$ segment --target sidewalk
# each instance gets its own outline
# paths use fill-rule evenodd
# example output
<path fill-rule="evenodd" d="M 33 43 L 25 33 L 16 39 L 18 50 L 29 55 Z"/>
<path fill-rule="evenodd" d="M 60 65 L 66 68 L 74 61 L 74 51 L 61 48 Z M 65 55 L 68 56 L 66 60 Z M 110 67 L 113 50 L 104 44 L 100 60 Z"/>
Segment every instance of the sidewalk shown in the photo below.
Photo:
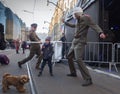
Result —
<path fill-rule="evenodd" d="M 54 77 L 50 77 L 48 70 L 48 66 L 47 65 L 44 71 L 42 76 L 41 77 L 37 77 L 39 71 L 34 69 L 36 60 L 31 60 L 30 64 L 32 68 L 33 76 L 36 86 L 37 90 L 38 90 L 38 94 L 119 94 L 120 80 L 103 74 L 100 74 L 91 70 L 90 69 L 91 76 L 92 74 L 93 82 L 94 84 L 90 86 L 86 87 L 82 87 L 81 85 L 82 83 L 82 79 L 79 71 L 77 69 L 78 73 L 78 77 L 75 78 L 67 77 L 66 74 L 69 73 L 69 69 L 68 66 L 61 64 L 56 64 L 54 68 Z"/>
<path fill-rule="evenodd" d="M 0 53 L 5 52 L 12 50 L 13 49 L 6 49 L 4 50 L 0 50 Z"/>
<path fill-rule="evenodd" d="M 0 66 L 0 94 L 20 94 L 22 93 L 18 93 L 18 91 L 14 88 L 16 87 L 11 87 L 11 89 L 6 92 L 8 93 L 3 93 L 2 90 L 2 77 L 4 73 L 9 73 L 13 75 L 22 75 L 27 74 L 27 70 L 25 65 L 23 69 L 20 69 L 17 64 L 17 60 L 18 61 L 24 58 L 26 56 L 22 54 L 15 54 L 17 53 L 13 50 L 10 50 L 6 52 L 3 51 L 5 55 L 6 54 L 9 58 L 10 60 L 10 64 L 8 65 L 4 65 Z M 25 86 L 26 90 L 26 92 L 24 93 L 21 94 L 31 94 L 30 91 L 29 83 L 28 82 Z"/>

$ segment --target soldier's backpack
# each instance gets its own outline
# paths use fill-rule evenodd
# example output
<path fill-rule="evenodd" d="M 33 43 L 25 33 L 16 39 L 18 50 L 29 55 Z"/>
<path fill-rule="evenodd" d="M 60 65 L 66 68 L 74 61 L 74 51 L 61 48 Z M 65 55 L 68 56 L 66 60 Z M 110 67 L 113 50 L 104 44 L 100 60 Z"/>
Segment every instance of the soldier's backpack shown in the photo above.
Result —
<path fill-rule="evenodd" d="M 0 54 L 0 63 L 6 65 L 8 65 L 10 61 L 8 57 L 6 55 L 2 54 Z"/>

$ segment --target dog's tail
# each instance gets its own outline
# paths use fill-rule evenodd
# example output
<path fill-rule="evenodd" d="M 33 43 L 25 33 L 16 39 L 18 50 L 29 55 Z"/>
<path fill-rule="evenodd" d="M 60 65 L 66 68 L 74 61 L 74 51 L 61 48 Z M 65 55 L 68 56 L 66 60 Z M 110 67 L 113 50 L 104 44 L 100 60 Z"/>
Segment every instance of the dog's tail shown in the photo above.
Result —
<path fill-rule="evenodd" d="M 11 75 L 9 73 L 5 73 L 3 76 L 4 79 L 6 77 L 9 76 Z"/>

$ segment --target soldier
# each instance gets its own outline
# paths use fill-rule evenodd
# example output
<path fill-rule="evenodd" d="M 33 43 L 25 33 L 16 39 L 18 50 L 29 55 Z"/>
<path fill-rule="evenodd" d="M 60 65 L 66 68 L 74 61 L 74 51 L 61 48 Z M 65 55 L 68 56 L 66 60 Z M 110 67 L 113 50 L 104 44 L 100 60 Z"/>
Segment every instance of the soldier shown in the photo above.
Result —
<path fill-rule="evenodd" d="M 38 60 L 35 68 L 38 69 L 39 69 L 39 66 L 41 62 L 42 57 L 40 45 L 39 43 L 31 43 L 30 48 L 30 52 L 29 56 L 21 61 L 18 62 L 19 69 L 20 68 L 22 68 L 22 64 L 23 64 L 32 59 L 35 54 L 37 55 Z M 37 36 L 35 32 L 37 28 L 37 24 L 33 23 L 35 24 L 31 24 L 31 28 L 29 36 L 30 41 L 33 42 L 40 42 L 40 40 L 38 36 Z"/>
<path fill-rule="evenodd" d="M 104 38 L 106 37 L 105 35 L 99 26 L 94 23 L 91 19 L 89 15 L 83 14 L 83 10 L 79 7 L 77 7 L 73 9 L 73 17 L 76 18 L 77 22 L 77 24 L 72 24 L 67 22 L 66 23 L 64 19 L 62 20 L 65 25 L 75 28 L 76 27 L 77 29 L 75 33 L 74 38 L 72 42 L 72 45 L 69 51 L 68 55 L 68 59 L 70 71 L 70 74 L 66 75 L 71 77 L 75 77 L 77 76 L 73 61 L 74 58 L 74 56 L 78 65 L 84 80 L 84 84 L 83 82 L 82 86 L 87 86 L 92 85 L 92 80 L 88 70 L 82 60 L 83 56 L 82 58 L 83 54 L 85 45 L 87 41 L 87 35 L 89 27 L 90 27 L 97 32 L 100 33 L 100 38 Z"/>

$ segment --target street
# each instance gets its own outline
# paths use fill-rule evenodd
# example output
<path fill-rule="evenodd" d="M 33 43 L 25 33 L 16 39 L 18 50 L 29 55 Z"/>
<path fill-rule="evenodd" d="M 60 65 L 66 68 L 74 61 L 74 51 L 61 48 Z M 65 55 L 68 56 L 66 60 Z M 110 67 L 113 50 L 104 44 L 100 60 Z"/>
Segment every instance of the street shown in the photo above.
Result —
<path fill-rule="evenodd" d="M 91 76 L 92 74 L 93 82 L 94 84 L 90 86 L 86 87 L 82 87 L 81 85 L 83 80 L 82 79 L 79 71 L 77 69 L 78 77 L 74 78 L 67 77 L 66 74 L 69 73 L 69 69 L 68 66 L 60 63 L 55 64 L 54 68 L 54 75 L 52 78 L 49 74 L 48 67 L 47 65 L 44 71 L 42 76 L 40 77 L 37 76 L 39 71 L 35 69 L 35 65 L 37 61 L 36 62 L 36 58 L 33 58 L 29 63 L 30 68 L 31 66 L 32 76 L 33 80 L 38 94 L 119 94 L 120 80 L 116 78 L 103 74 L 96 72 L 92 70 L 90 70 Z M 24 56 L 21 51 L 20 54 L 16 54 L 14 50 L 7 50 L 9 51 L 4 51 L 0 52 L 6 54 L 10 59 L 10 64 L 5 66 L 0 66 L 0 80 L 2 80 L 2 75 L 5 73 L 9 73 L 15 75 L 27 74 L 27 70 L 26 65 L 25 66 L 24 64 L 22 69 L 19 69 L 17 65 L 17 61 L 21 60 L 21 59 L 25 58 L 26 55 L 24 53 Z M 12 87 L 6 94 L 19 94 L 16 90 L 16 89 Z M 27 90 L 25 94 L 31 94 L 30 87 L 29 83 L 25 86 Z M 1 90 L 0 91 L 0 94 L 3 94 Z M 1 87 L 1 83 L 0 86 L 0 90 L 1 89 Z M 28 50 L 27 52 L 26 54 L 28 54 Z"/>
<path fill-rule="evenodd" d="M 2 77 L 4 73 L 9 73 L 13 75 L 18 75 L 27 74 L 27 70 L 25 67 L 23 70 L 19 69 L 17 65 L 17 61 L 20 60 L 26 56 L 21 54 L 21 55 L 15 53 L 15 50 L 8 50 L 6 51 L 1 51 L 0 53 L 5 54 L 9 57 L 10 60 L 10 64 L 8 65 L 0 65 L 0 82 L 2 81 Z M 15 88 L 11 87 L 11 89 L 5 94 L 19 94 Z M 29 88 L 30 90 L 29 84 L 26 84 L 26 86 L 27 90 L 25 94 L 30 94 L 30 93 L 29 90 L 30 92 Z M 0 89 L 2 89 L 2 87 L 1 82 L 0 85 Z M 3 90 L 0 90 L 0 94 L 3 94 L 2 91 Z"/>
<path fill-rule="evenodd" d="M 26 92 L 22 94 L 120 94 L 120 12 L 119 14 L 120 6 L 120 0 L 0 0 L 0 94 L 4 94 L 3 91 L 6 91 L 2 87 L 2 83 L 7 83 L 6 87 L 7 91 L 5 94 L 20 94 L 18 91 L 24 91 L 26 88 Z M 13 75 L 15 79 L 14 82 L 12 76 L 5 77 L 5 73 Z M 11 86 L 9 90 L 9 84 L 10 86 L 12 81 L 12 84 L 17 87 Z M 25 89 L 20 87 L 25 86 Z M 22 76 L 20 75 L 29 75 L 27 76 Z M 2 82 L 3 78 L 6 79 Z M 8 62 L 10 58 L 10 63 Z M 86 66 L 83 64 L 85 62 Z M 44 68 L 45 64 L 47 66 Z M 53 65 L 53 70 L 51 69 Z M 86 68 L 87 65 L 88 71 Z M 24 86 L 25 82 L 27 82 Z M 29 77 L 29 83 L 28 81 Z"/>

